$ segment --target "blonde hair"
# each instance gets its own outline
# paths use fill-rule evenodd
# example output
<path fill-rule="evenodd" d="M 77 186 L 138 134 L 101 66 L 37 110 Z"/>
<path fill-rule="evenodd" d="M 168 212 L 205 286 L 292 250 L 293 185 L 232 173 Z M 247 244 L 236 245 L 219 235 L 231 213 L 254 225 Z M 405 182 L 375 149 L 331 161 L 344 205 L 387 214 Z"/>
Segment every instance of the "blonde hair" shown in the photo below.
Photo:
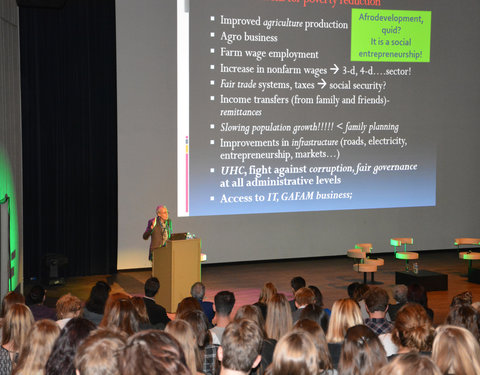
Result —
<path fill-rule="evenodd" d="M 424 307 L 416 303 L 410 303 L 403 306 L 397 313 L 394 327 L 392 331 L 392 340 L 395 345 L 418 351 L 430 351 L 433 339 L 434 331 L 431 321 Z"/>
<path fill-rule="evenodd" d="M 44 319 L 36 322 L 29 331 L 28 338 L 23 347 L 18 362 L 18 364 L 12 374 L 41 375 L 45 374 L 45 366 L 53 347 L 55 341 L 60 333 L 60 328 L 53 320 Z"/>
<path fill-rule="evenodd" d="M 298 374 L 307 375 L 317 375 L 319 372 L 319 360 L 317 351 L 314 342 L 309 333 L 300 331 L 288 333 L 279 340 L 275 348 L 272 362 L 266 373 L 270 375 Z"/>
<path fill-rule="evenodd" d="M 406 354 L 399 355 L 391 362 L 376 372 L 375 375 L 409 375 L 413 374 L 432 375 L 442 375 L 442 373 L 433 361 L 427 356 L 422 355 L 417 352 L 410 352 Z"/>
<path fill-rule="evenodd" d="M 329 343 L 339 343 L 343 342 L 347 329 L 354 326 L 363 324 L 363 320 L 360 308 L 354 300 L 349 298 L 346 298 L 335 301 L 332 307 L 330 319 L 326 337 Z"/>
<path fill-rule="evenodd" d="M 480 374 L 480 347 L 478 342 L 470 331 L 464 328 L 448 325 L 443 325 L 436 328 L 436 336 L 433 344 L 432 355 L 432 359 L 438 366 L 442 373 L 447 373 L 469 375 L 475 375 Z"/>
<path fill-rule="evenodd" d="M 293 322 L 292 319 L 292 315 L 290 305 L 284 294 L 275 294 L 270 300 L 267 306 L 267 314 L 265 326 L 265 330 L 268 337 L 272 339 L 278 340 L 285 334 L 291 330 Z"/>
<path fill-rule="evenodd" d="M 28 334 L 34 322 L 33 316 L 29 308 L 23 304 L 15 304 L 9 308 L 3 321 L 2 332 L 2 345 L 12 342 L 14 351 L 20 351 L 23 347 L 27 339 Z"/>
<path fill-rule="evenodd" d="M 273 296 L 273 295 L 277 294 L 277 289 L 273 283 L 269 282 L 265 283 L 261 291 L 258 302 L 262 303 L 267 304 Z"/>
<path fill-rule="evenodd" d="M 175 319 L 177 320 L 170 321 L 165 328 L 165 332 L 170 334 L 178 341 L 184 352 L 187 366 L 190 370 L 193 375 L 197 372 L 196 365 L 196 360 L 198 353 L 198 348 L 196 344 L 196 337 L 192 327 L 187 321 L 180 319 Z"/>
<path fill-rule="evenodd" d="M 71 317 L 75 317 L 79 315 L 81 311 L 82 307 L 82 303 L 79 298 L 68 293 L 59 298 L 56 304 L 57 319 L 62 319 Z"/>

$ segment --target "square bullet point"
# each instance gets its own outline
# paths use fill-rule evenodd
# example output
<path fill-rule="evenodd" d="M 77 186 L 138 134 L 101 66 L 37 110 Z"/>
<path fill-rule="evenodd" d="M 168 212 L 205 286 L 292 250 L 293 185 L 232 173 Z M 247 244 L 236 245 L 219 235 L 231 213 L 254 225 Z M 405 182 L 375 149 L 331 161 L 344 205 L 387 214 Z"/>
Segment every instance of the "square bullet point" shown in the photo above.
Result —
<path fill-rule="evenodd" d="M 214 65 L 210 65 L 210 69 L 213 70 L 215 69 L 215 66 Z"/>
<path fill-rule="evenodd" d="M 211 54 L 215 53 L 215 49 L 213 48 L 211 48 L 210 51 Z"/>
<path fill-rule="evenodd" d="M 210 201 L 214 201 L 214 196 L 210 196 Z"/>
<path fill-rule="evenodd" d="M 210 144 L 213 145 L 214 145 L 214 140 L 210 140 Z"/>
<path fill-rule="evenodd" d="M 210 32 L 210 37 L 215 37 L 215 33 L 214 32 Z"/>
<path fill-rule="evenodd" d="M 210 85 L 212 85 L 212 87 L 215 83 L 215 81 L 214 80 L 210 80 Z"/>
<path fill-rule="evenodd" d="M 214 21 L 215 20 L 215 16 L 210 16 L 210 21 Z"/>
<path fill-rule="evenodd" d="M 210 124 L 210 129 L 214 129 L 215 128 L 215 124 Z"/>
<path fill-rule="evenodd" d="M 214 168 L 210 168 L 210 173 L 214 173 L 215 169 L 214 171 Z"/>
<path fill-rule="evenodd" d="M 210 96 L 210 100 L 213 101 L 215 100 L 215 97 L 214 96 Z"/>

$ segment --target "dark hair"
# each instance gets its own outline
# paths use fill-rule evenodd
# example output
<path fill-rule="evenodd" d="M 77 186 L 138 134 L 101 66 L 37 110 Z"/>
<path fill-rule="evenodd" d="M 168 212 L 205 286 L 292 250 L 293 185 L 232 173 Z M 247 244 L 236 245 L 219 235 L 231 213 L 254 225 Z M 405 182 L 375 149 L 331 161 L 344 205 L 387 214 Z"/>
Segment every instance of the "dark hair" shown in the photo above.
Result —
<path fill-rule="evenodd" d="M 86 302 L 85 307 L 91 312 L 99 314 L 103 314 L 104 312 L 105 304 L 108 298 L 111 288 L 106 282 L 102 281 L 98 281 L 92 288 L 88 299 Z"/>
<path fill-rule="evenodd" d="M 197 310 L 187 312 L 180 318 L 186 321 L 190 324 L 195 334 L 197 340 L 196 344 L 199 350 L 196 353 L 196 363 L 198 371 L 202 371 L 202 369 L 205 351 L 206 346 L 211 343 L 211 335 L 208 329 L 208 319 L 203 311 Z"/>
<path fill-rule="evenodd" d="M 422 285 L 414 283 L 408 286 L 407 298 L 408 302 L 418 303 L 424 307 L 427 307 L 428 303 L 427 295 L 425 289 Z"/>
<path fill-rule="evenodd" d="M 450 307 L 452 307 L 456 305 L 471 305 L 472 303 L 472 293 L 469 291 L 465 291 L 465 292 L 458 294 L 452 298 L 452 301 Z"/>
<path fill-rule="evenodd" d="M 25 304 L 25 299 L 23 295 L 17 292 L 13 291 L 11 291 L 4 296 L 2 303 L 1 313 L 1 317 L 4 318 L 9 308 L 15 304 L 19 303 L 21 304 Z"/>
<path fill-rule="evenodd" d="M 349 296 L 349 298 L 353 299 L 355 291 L 361 284 L 357 282 L 352 282 L 354 283 L 349 284 L 347 288 L 347 292 Z"/>
<path fill-rule="evenodd" d="M 39 284 L 37 284 L 32 287 L 28 296 L 28 302 L 32 304 L 38 304 L 42 303 L 45 295 L 45 289 Z"/>
<path fill-rule="evenodd" d="M 317 305 L 313 304 L 310 304 L 303 308 L 300 315 L 300 319 L 308 319 L 313 321 L 317 323 L 323 330 L 326 335 L 328 329 L 329 317 L 325 310 Z"/>
<path fill-rule="evenodd" d="M 319 288 L 313 285 L 309 285 L 308 288 L 312 290 L 314 292 L 315 296 L 315 304 L 320 307 L 323 307 L 324 303 L 323 302 L 323 296 Z"/>
<path fill-rule="evenodd" d="M 203 311 L 200 303 L 196 298 L 192 297 L 187 297 L 182 300 L 182 302 L 181 300 L 177 306 L 176 317 L 182 319 L 183 319 L 183 315 L 191 311 L 193 311 L 198 310 Z"/>
<path fill-rule="evenodd" d="M 234 306 L 235 302 L 235 297 L 233 293 L 229 291 L 221 291 L 216 294 L 214 298 L 215 305 L 215 309 L 218 314 L 224 316 L 228 316 L 231 312 Z"/>
<path fill-rule="evenodd" d="M 388 306 L 389 298 L 387 291 L 382 288 L 378 287 L 371 287 L 364 297 L 365 299 L 365 303 L 370 313 L 373 313 L 377 311 L 385 312 Z"/>
<path fill-rule="evenodd" d="M 471 332 L 478 342 L 480 339 L 480 314 L 470 305 L 454 305 L 450 310 L 445 322 L 447 324 L 465 328 L 466 329 Z"/>
<path fill-rule="evenodd" d="M 111 309 L 104 315 L 99 327 L 108 329 L 119 332 L 124 332 L 128 336 L 139 331 L 139 316 L 132 302 L 128 299 L 123 298 L 113 302 Z"/>
<path fill-rule="evenodd" d="M 152 374 L 173 375 L 191 375 L 187 366 L 184 353 L 178 341 L 171 335 L 165 332 L 157 330 L 147 330 L 136 333 L 128 339 L 120 359 L 120 373 L 123 375 L 148 375 Z"/>
<path fill-rule="evenodd" d="M 145 294 L 148 297 L 154 297 L 155 295 L 158 291 L 160 287 L 160 283 L 157 277 L 152 277 L 148 279 L 147 279 L 144 286 Z"/>
<path fill-rule="evenodd" d="M 306 286 L 306 282 L 305 281 L 302 277 L 298 276 L 291 279 L 291 287 L 296 291 L 301 288 Z"/>
<path fill-rule="evenodd" d="M 65 326 L 62 330 L 59 336 L 55 342 L 51 353 L 46 365 L 46 375 L 75 375 L 74 359 L 77 348 L 84 339 L 96 328 L 94 324 L 88 320 L 83 318 L 72 318 Z"/>
<path fill-rule="evenodd" d="M 359 301 L 364 300 L 366 294 L 369 290 L 369 286 L 366 284 L 360 284 L 355 290 L 353 294 L 353 299 L 358 303 Z"/>

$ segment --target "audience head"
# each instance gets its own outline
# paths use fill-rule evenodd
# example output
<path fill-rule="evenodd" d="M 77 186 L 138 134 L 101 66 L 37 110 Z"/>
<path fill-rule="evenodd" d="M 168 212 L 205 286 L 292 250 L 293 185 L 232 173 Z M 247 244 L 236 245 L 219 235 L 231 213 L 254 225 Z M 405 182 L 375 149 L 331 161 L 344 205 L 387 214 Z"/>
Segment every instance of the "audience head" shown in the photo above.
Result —
<path fill-rule="evenodd" d="M 192 297 L 198 299 L 196 300 L 202 301 L 205 295 L 205 286 L 204 284 L 200 282 L 197 282 L 192 285 L 191 290 L 190 292 Z"/>
<path fill-rule="evenodd" d="M 198 349 L 196 342 L 195 332 L 193 330 L 191 326 L 187 321 L 181 319 L 177 319 L 169 322 L 166 327 L 165 331 L 173 336 L 179 343 L 182 348 L 184 353 L 187 366 L 193 375 L 197 372 L 197 357 L 199 356 Z"/>
<path fill-rule="evenodd" d="M 29 308 L 23 304 L 13 304 L 7 311 L 2 323 L 2 345 L 10 343 L 14 351 L 18 352 L 26 343 L 29 331 L 34 323 L 34 318 Z"/>
<path fill-rule="evenodd" d="M 267 306 L 267 314 L 265 326 L 265 330 L 269 338 L 273 339 L 278 340 L 286 333 L 291 329 L 293 323 L 292 318 L 291 308 L 289 303 L 284 294 L 279 293 L 273 296 Z"/>
<path fill-rule="evenodd" d="M 12 374 L 34 374 L 43 375 L 46 363 L 50 355 L 55 341 L 60 333 L 60 328 L 53 320 L 43 319 L 34 323 L 28 334 L 28 339 L 24 344 L 16 367 Z"/>
<path fill-rule="evenodd" d="M 74 360 L 74 364 L 80 375 L 120 375 L 119 362 L 119 352 L 124 348 L 125 342 L 123 336 L 117 333 L 107 330 L 100 329 L 95 331 L 82 342 L 78 348 Z"/>
<path fill-rule="evenodd" d="M 160 287 L 160 283 L 157 277 L 151 277 L 150 278 L 146 280 L 144 288 L 145 294 L 145 296 L 152 298 L 156 295 Z"/>
<path fill-rule="evenodd" d="M 183 315 L 191 311 L 199 310 L 202 311 L 202 308 L 200 302 L 195 298 L 191 297 L 187 297 L 180 301 L 177 307 L 176 316 L 176 318 L 183 319 Z"/>
<path fill-rule="evenodd" d="M 233 320 L 235 321 L 239 321 L 243 319 L 248 319 L 254 321 L 260 328 L 264 337 L 266 337 L 265 324 L 263 316 L 259 307 L 255 305 L 245 305 L 240 307 L 237 311 Z"/>
<path fill-rule="evenodd" d="M 429 375 L 442 375 L 442 373 L 435 364 L 428 356 L 422 355 L 416 352 L 411 352 L 397 356 L 394 360 L 376 372 L 376 375 L 410 375 L 414 374 Z"/>
<path fill-rule="evenodd" d="M 229 291 L 221 291 L 216 294 L 214 298 L 215 310 L 216 314 L 223 316 L 228 317 L 232 311 L 235 303 L 235 297 L 233 293 Z"/>
<path fill-rule="evenodd" d="M 360 301 L 365 299 L 365 296 L 366 294 L 369 290 L 369 286 L 366 284 L 360 284 L 355 290 L 353 295 L 353 299 L 357 302 L 361 302 Z"/>
<path fill-rule="evenodd" d="M 319 324 L 322 329 L 325 334 L 328 329 L 329 319 L 328 315 L 323 308 L 320 307 L 316 304 L 309 304 L 303 309 L 300 315 L 300 319 L 309 319 Z"/>
<path fill-rule="evenodd" d="M 113 306 L 114 303 L 119 300 L 124 299 L 130 299 L 130 296 L 124 293 L 119 292 L 110 294 L 105 304 L 105 308 L 103 314 L 104 315 L 108 315 Z"/>
<path fill-rule="evenodd" d="M 397 346 L 416 351 L 430 351 L 433 339 L 434 330 L 430 319 L 425 310 L 420 304 L 410 303 L 405 305 L 398 311 L 392 333 L 392 340 Z"/>
<path fill-rule="evenodd" d="M 88 299 L 86 302 L 85 307 L 90 311 L 99 314 L 103 314 L 105 309 L 105 305 L 110 293 L 111 288 L 106 282 L 102 281 L 98 281 L 92 288 Z"/>
<path fill-rule="evenodd" d="M 302 287 L 295 292 L 295 303 L 297 307 L 305 306 L 309 304 L 313 304 L 315 301 L 315 296 L 314 292 L 310 289 L 306 287 Z"/>
<path fill-rule="evenodd" d="M 332 362 L 326 339 L 324 332 L 318 323 L 312 320 L 308 319 L 300 319 L 294 326 L 292 332 L 296 332 L 301 331 L 309 333 L 314 342 L 318 354 L 319 364 L 319 370 L 321 371 L 328 370 L 333 368 Z"/>
<path fill-rule="evenodd" d="M 407 286 L 403 284 L 398 284 L 400 285 L 395 285 L 392 290 L 393 290 L 393 298 L 399 303 L 406 303 L 407 301 L 407 296 L 408 290 Z"/>
<path fill-rule="evenodd" d="M 319 288 L 313 285 L 309 285 L 308 288 L 314 292 L 315 298 L 314 304 L 320 307 L 323 307 L 323 296 Z"/>
<path fill-rule="evenodd" d="M 158 330 L 145 330 L 137 333 L 129 337 L 123 350 L 120 360 L 120 373 L 123 375 L 148 375 L 152 374 L 173 375 L 189 375 L 191 374 L 187 366 L 183 350 L 178 342 L 168 333 Z"/>
<path fill-rule="evenodd" d="M 144 300 L 142 297 L 135 296 L 130 299 L 134 307 L 138 317 L 139 323 L 146 324 L 150 323 L 150 322 L 146 307 Z"/>
<path fill-rule="evenodd" d="M 359 282 L 354 282 L 350 284 L 349 284 L 347 288 L 347 291 L 349 298 L 353 299 L 354 297 L 355 290 L 361 285 Z"/>
<path fill-rule="evenodd" d="M 41 304 L 44 302 L 46 295 L 46 290 L 39 284 L 35 284 L 31 289 L 28 295 L 27 299 L 29 304 Z"/>
<path fill-rule="evenodd" d="M 294 292 L 295 292 L 299 289 L 306 286 L 306 282 L 305 281 L 302 277 L 298 276 L 297 276 L 291 279 L 291 286 Z"/>
<path fill-rule="evenodd" d="M 260 363 L 261 357 L 260 355 L 263 342 L 263 336 L 261 331 L 257 324 L 249 320 L 241 320 L 230 323 L 226 328 L 222 337 L 222 344 L 218 351 L 218 357 L 221 362 L 222 369 L 226 369 L 245 373 L 249 373 L 251 369 L 256 367 Z"/>
<path fill-rule="evenodd" d="M 408 302 L 415 303 L 417 303 L 423 306 L 423 307 L 427 307 L 428 303 L 427 294 L 424 287 L 422 285 L 418 284 L 412 284 L 408 286 L 407 297 Z"/>
<path fill-rule="evenodd" d="M 480 340 L 480 315 L 472 306 L 467 304 L 463 305 L 459 304 L 452 306 L 445 322 L 446 324 L 465 328 L 471 332 L 477 340 Z"/>
<path fill-rule="evenodd" d="M 458 294 L 452 298 L 451 307 L 458 305 L 471 305 L 472 303 L 472 293 L 469 291 L 468 291 Z"/>
<path fill-rule="evenodd" d="M 480 374 L 480 347 L 477 339 L 465 328 L 445 325 L 437 327 L 432 352 L 432 359 L 437 365 L 443 374 L 451 374 L 476 375 Z"/>
<path fill-rule="evenodd" d="M 382 367 L 387 364 L 387 357 L 383 345 L 371 329 L 364 325 L 358 325 L 348 329 L 344 341 L 338 367 L 338 372 L 343 375 L 368 375 L 373 374 Z"/>
<path fill-rule="evenodd" d="M 300 331 L 296 331 L 287 334 L 279 340 L 275 348 L 272 363 L 266 372 L 270 375 L 289 375 L 293 374 L 312 375 L 317 375 L 319 372 L 319 357 L 314 342 L 309 333 Z"/>
<path fill-rule="evenodd" d="M 380 312 L 386 314 L 388 307 L 389 297 L 387 291 L 382 288 L 378 287 L 371 287 L 365 295 L 365 301 L 366 307 L 369 313 L 372 314 L 376 312 Z"/>
<path fill-rule="evenodd" d="M 128 336 L 131 335 L 139 330 L 139 320 L 138 315 L 130 299 L 123 298 L 113 302 L 109 311 L 105 313 L 99 326 L 100 328 L 104 328 L 118 332 L 122 332 Z"/>
<path fill-rule="evenodd" d="M 333 305 L 327 333 L 327 341 L 331 343 L 338 343 L 343 342 L 346 332 L 351 327 L 363 324 L 363 318 L 358 304 L 352 299 L 342 299 L 335 301 Z"/>
<path fill-rule="evenodd" d="M 61 331 L 53 346 L 50 356 L 46 364 L 46 375 L 74 375 L 75 373 L 74 359 L 76 351 L 80 343 L 96 328 L 94 324 L 88 320 L 83 318 L 72 318 Z"/>
<path fill-rule="evenodd" d="M 205 350 L 206 346 L 212 342 L 210 330 L 209 332 L 208 327 L 208 320 L 204 312 L 199 310 L 195 310 L 193 311 L 189 311 L 182 315 L 181 319 L 187 321 L 191 326 L 194 332 L 196 340 L 195 342 L 197 347 L 197 369 L 202 369 L 203 362 Z"/>
<path fill-rule="evenodd" d="M 82 303 L 79 298 L 68 293 L 59 298 L 56 304 L 56 311 L 58 319 L 63 319 L 77 317 L 80 315 L 82 307 Z"/>
<path fill-rule="evenodd" d="M 277 289 L 273 283 L 269 282 L 268 282 L 266 283 L 265 283 L 260 294 L 259 298 L 259 302 L 262 303 L 267 304 L 271 298 L 271 297 L 277 293 Z"/>
<path fill-rule="evenodd" d="M 23 295 L 14 291 L 9 291 L 4 297 L 2 303 L 1 317 L 4 318 L 8 309 L 13 305 L 18 303 L 21 304 L 25 304 L 25 299 Z"/>

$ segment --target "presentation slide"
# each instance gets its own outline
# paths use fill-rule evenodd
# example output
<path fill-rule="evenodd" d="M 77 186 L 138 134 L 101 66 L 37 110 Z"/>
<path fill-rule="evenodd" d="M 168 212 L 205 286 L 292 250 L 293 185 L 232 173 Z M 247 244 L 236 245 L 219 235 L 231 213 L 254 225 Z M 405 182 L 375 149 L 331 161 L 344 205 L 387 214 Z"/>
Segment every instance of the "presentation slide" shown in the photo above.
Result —
<path fill-rule="evenodd" d="M 178 196 L 179 216 L 190 216 L 428 206 L 436 204 L 436 157 L 435 122 L 423 115 L 434 108 L 425 108 L 423 97 L 436 94 L 424 82 L 435 78 L 429 68 L 432 16 L 430 10 L 384 9 L 380 1 L 324 1 L 207 0 L 190 2 L 178 1 L 178 113 L 179 119 L 178 144 Z"/>

